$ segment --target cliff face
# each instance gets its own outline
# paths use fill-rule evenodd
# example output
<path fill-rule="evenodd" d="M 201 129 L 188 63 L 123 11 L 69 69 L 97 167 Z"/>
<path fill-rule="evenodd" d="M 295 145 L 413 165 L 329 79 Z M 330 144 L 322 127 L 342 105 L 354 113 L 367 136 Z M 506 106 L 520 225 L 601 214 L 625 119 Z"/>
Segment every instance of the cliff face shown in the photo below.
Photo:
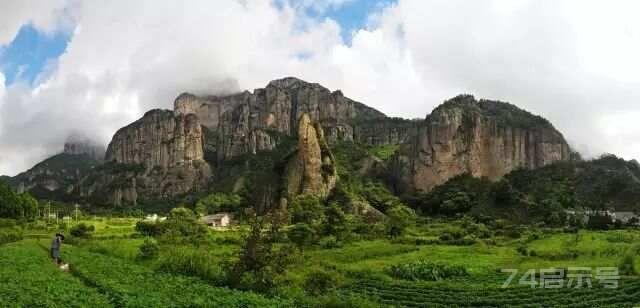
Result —
<path fill-rule="evenodd" d="M 265 88 L 223 97 L 210 96 L 198 97 L 188 94 L 182 94 L 175 100 L 175 111 L 180 114 L 194 113 L 211 134 L 207 139 L 206 149 L 215 153 L 216 160 L 220 161 L 241 155 L 275 148 L 279 142 L 274 133 L 297 136 L 297 121 L 303 113 L 307 114 L 312 122 L 320 124 L 329 142 L 344 140 L 363 142 L 372 144 L 399 143 L 407 138 L 406 130 L 390 124 L 385 115 L 374 109 L 345 97 L 340 91 L 331 92 L 318 84 L 310 83 L 290 77 L 270 82 Z M 410 121 L 396 120 L 404 125 Z M 381 123 L 374 123 L 379 119 Z"/>
<path fill-rule="evenodd" d="M 399 192 L 427 191 L 455 176 L 464 173 L 496 179 L 517 168 L 538 168 L 557 161 L 570 159 L 570 149 L 561 134 L 547 121 L 507 103 L 482 100 L 477 101 L 471 96 L 459 96 L 444 103 L 423 120 L 408 120 L 388 117 L 376 110 L 345 97 L 340 91 L 332 92 L 318 84 L 309 83 L 292 77 L 271 81 L 265 88 L 224 96 L 200 96 L 182 94 L 174 101 L 174 110 L 151 110 L 140 119 L 116 132 L 106 152 L 105 163 L 99 166 L 100 149 L 86 142 L 67 142 L 64 157 L 87 157 L 90 161 L 87 168 L 74 169 L 69 161 L 59 164 L 60 177 L 69 181 L 51 181 L 51 167 L 40 168 L 20 177 L 27 189 L 39 186 L 51 191 L 62 190 L 101 203 L 135 203 L 139 200 L 173 197 L 206 189 L 208 184 L 221 181 L 221 177 L 243 176 L 228 173 L 224 164 L 238 158 L 244 169 L 254 168 L 246 158 L 271 150 L 276 154 L 298 141 L 296 145 L 274 162 L 287 199 L 306 192 L 327 197 L 337 181 L 336 164 L 329 148 L 339 141 L 351 141 L 363 147 L 392 145 L 394 155 L 383 163 L 371 161 L 365 169 L 376 169 L 375 174 L 394 184 Z"/>
<path fill-rule="evenodd" d="M 495 180 L 515 169 L 522 168 L 532 169 L 541 167 L 557 161 L 570 159 L 570 149 L 562 135 L 547 121 L 506 103 L 482 100 L 478 102 L 471 96 L 459 96 L 438 107 L 423 122 L 418 124 L 409 142 L 402 146 L 400 153 L 394 159 L 394 174 L 400 182 L 400 189 L 407 191 L 429 191 L 436 186 L 459 174 L 468 173 L 476 177 L 486 177 Z"/>
<path fill-rule="evenodd" d="M 286 195 L 290 199 L 301 194 L 310 194 L 325 198 L 335 186 L 337 178 L 337 173 L 334 159 L 324 137 L 323 131 L 320 125 L 313 125 L 309 116 L 305 113 L 300 118 L 298 128 L 298 141 L 297 152 L 291 157 L 286 166 L 284 175 Z"/>
<path fill-rule="evenodd" d="M 83 180 L 81 193 L 85 196 L 101 195 L 114 204 L 127 203 L 134 203 L 140 198 L 146 199 L 172 196 L 198 190 L 204 187 L 211 173 L 209 165 L 204 161 L 202 141 L 203 135 L 201 126 L 197 117 L 192 114 L 185 115 L 166 110 L 153 110 L 148 112 L 140 119 L 116 132 L 106 152 L 106 163 L 89 177 Z"/>

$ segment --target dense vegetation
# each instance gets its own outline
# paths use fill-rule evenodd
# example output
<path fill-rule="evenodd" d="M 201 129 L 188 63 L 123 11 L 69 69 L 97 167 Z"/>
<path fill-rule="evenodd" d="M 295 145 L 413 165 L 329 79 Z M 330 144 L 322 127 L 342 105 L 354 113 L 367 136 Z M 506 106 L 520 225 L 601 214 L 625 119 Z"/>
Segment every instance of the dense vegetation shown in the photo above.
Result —
<path fill-rule="evenodd" d="M 552 226 L 561 226 L 567 223 L 570 217 L 566 216 L 564 210 L 581 208 L 598 210 L 611 209 L 631 211 L 638 210 L 636 201 L 640 199 L 640 169 L 635 161 L 628 162 L 611 155 L 605 155 L 597 159 L 586 161 L 561 162 L 533 170 L 520 169 L 508 174 L 498 182 L 475 178 L 465 174 L 453 178 L 429 193 L 407 198 L 409 203 L 423 214 L 453 216 L 470 213 L 481 219 L 485 216 L 499 217 L 522 223 L 542 223 Z"/>
<path fill-rule="evenodd" d="M 27 193 L 19 194 L 15 192 L 4 182 L 0 181 L 0 218 L 7 218 L 23 220 L 31 220 L 36 217 L 38 210 L 38 201 Z"/>
<path fill-rule="evenodd" d="M 514 105 L 509 103 L 482 99 L 478 101 L 471 95 L 460 95 L 446 101 L 435 109 L 432 114 L 438 113 L 444 110 L 457 109 L 462 110 L 467 115 L 474 113 L 478 113 L 495 120 L 500 125 L 507 127 L 523 128 L 552 127 L 551 123 L 547 120 L 540 116 L 535 115 Z"/>

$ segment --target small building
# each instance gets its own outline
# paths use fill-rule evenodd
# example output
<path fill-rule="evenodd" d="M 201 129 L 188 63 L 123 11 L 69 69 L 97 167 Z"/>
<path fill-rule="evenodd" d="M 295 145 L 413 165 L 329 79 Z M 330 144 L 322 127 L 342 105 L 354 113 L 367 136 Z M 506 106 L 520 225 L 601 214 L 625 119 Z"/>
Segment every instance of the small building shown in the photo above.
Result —
<path fill-rule="evenodd" d="M 627 224 L 640 225 L 638 222 L 640 216 L 630 211 L 601 210 L 581 209 L 571 209 L 563 211 L 569 216 L 573 216 L 581 218 L 582 222 L 586 224 L 591 216 L 606 216 L 610 217 L 612 221 L 619 221 L 622 223 Z"/>
<path fill-rule="evenodd" d="M 631 224 L 638 225 L 638 215 L 631 211 L 616 211 L 614 215 L 614 219 L 626 224 Z"/>
<path fill-rule="evenodd" d="M 223 227 L 227 227 L 230 225 L 231 221 L 231 215 L 228 213 L 219 213 L 217 214 L 202 216 L 201 221 L 204 223 L 208 226 L 212 228 Z"/>
<path fill-rule="evenodd" d="M 151 214 L 153 215 L 147 215 L 144 220 L 150 222 L 161 222 L 167 219 L 166 217 L 161 217 L 156 214 Z"/>

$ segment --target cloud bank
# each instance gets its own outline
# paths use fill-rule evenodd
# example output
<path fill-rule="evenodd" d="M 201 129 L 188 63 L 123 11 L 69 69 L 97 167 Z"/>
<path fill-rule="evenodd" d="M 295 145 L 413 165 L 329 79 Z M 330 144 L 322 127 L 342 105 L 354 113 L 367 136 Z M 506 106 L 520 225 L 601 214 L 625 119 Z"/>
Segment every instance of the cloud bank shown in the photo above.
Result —
<path fill-rule="evenodd" d="M 0 18 L 10 15 L 15 17 L 1 21 L 0 44 L 8 44 L 22 24 L 31 23 L 43 31 L 73 31 L 72 37 L 64 54 L 48 66 L 35 89 L 18 82 L 6 87 L 0 81 L 0 173 L 13 174 L 26 169 L 41 159 L 60 150 L 68 134 L 78 129 L 106 144 L 116 129 L 136 119 L 150 108 L 171 108 L 173 99 L 181 92 L 218 93 L 264 86 L 269 80 L 291 75 L 322 84 L 332 89 L 342 89 L 345 95 L 370 105 L 392 116 L 423 117 L 445 99 L 463 93 L 510 102 L 548 118 L 578 150 L 589 156 L 608 151 L 632 159 L 640 152 L 640 126 L 634 123 L 640 115 L 640 57 L 640 20 L 633 15 L 640 8 L 636 1 L 597 2 L 581 1 L 438 1 L 404 0 L 370 13 L 368 27 L 355 31 L 349 45 L 341 39 L 341 26 L 331 18 L 307 17 L 299 2 L 256 0 L 189 1 L 187 5 L 174 1 L 61 1 L 1 3 Z M 327 0 L 314 9 L 337 8 L 346 0 Z"/>

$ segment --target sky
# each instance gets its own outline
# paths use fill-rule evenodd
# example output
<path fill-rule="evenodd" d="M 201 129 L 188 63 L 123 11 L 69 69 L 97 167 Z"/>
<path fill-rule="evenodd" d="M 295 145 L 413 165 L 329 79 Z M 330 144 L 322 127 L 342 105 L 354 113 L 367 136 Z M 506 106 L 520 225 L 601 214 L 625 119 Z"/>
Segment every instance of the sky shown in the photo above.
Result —
<path fill-rule="evenodd" d="M 446 99 L 462 93 L 509 102 L 549 119 L 564 135 L 572 147 L 588 158 L 609 152 L 628 159 L 640 158 L 640 33 L 640 2 L 632 0 L 603 1 L 571 0 L 195 0 L 187 2 L 174 0 L 98 1 L 60 0 L 5 0 L 0 3 L 0 174 L 15 175 L 47 157 L 60 151 L 68 135 L 81 133 L 106 145 L 117 129 L 135 120 L 150 108 L 171 108 L 174 99 L 179 93 L 216 94 L 263 87 L 271 80 L 291 75 L 318 83 L 393 116 L 421 119 Z"/>

